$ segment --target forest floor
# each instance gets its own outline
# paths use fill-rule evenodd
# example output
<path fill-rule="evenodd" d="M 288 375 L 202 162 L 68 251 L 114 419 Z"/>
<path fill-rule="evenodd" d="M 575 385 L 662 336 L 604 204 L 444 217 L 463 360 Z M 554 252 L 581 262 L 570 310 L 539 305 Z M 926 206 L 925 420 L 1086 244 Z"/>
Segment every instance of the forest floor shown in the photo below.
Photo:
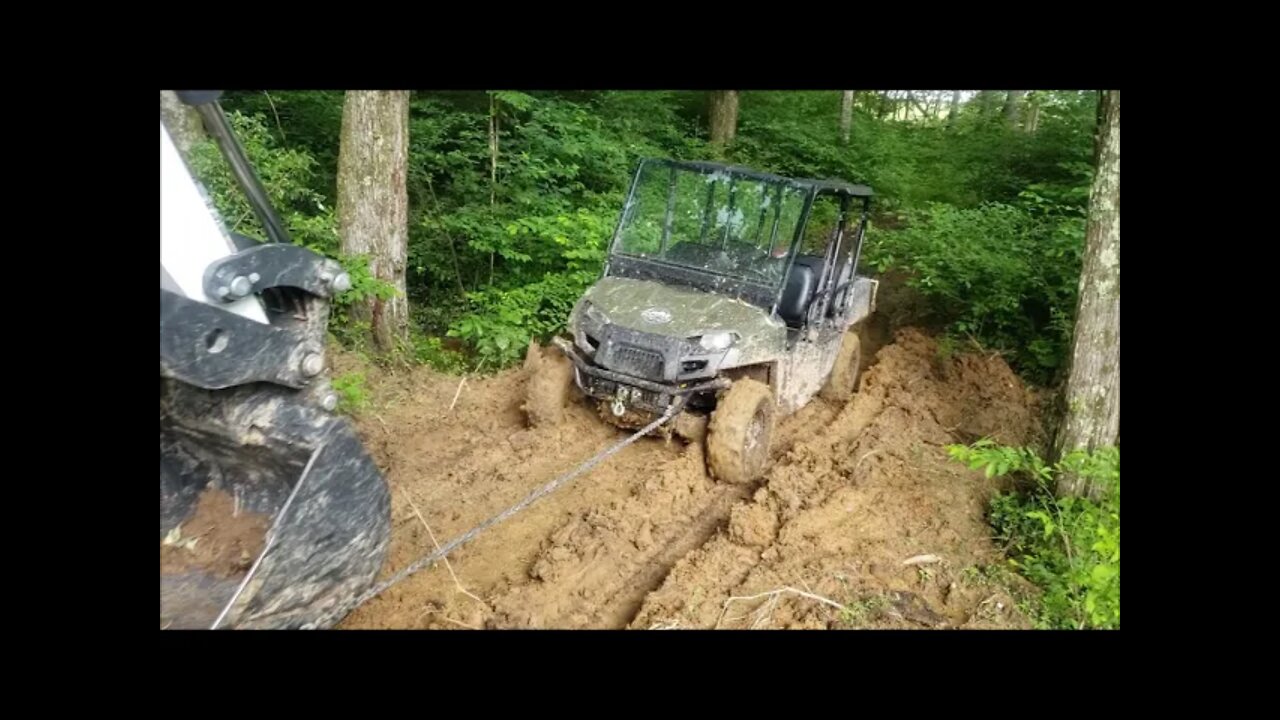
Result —
<path fill-rule="evenodd" d="M 701 445 L 644 438 L 451 554 L 448 561 L 416 574 L 360 607 L 339 626 L 348 629 L 487 628 L 1026 628 L 1032 625 L 1022 605 L 1034 590 L 1006 570 L 984 514 L 989 500 L 1001 484 L 948 459 L 944 446 L 988 436 L 1007 444 L 1029 444 L 1039 436 L 1039 400 L 998 355 L 977 351 L 944 353 L 934 339 L 916 327 L 893 329 L 894 313 L 881 311 L 862 329 L 865 371 L 855 398 L 839 407 L 816 397 L 804 410 L 781 421 L 775 433 L 772 468 L 754 488 L 721 484 L 706 476 Z M 395 372 L 369 367 L 351 355 L 337 355 L 334 373 L 366 372 L 370 402 L 355 424 L 392 487 L 393 534 L 383 578 L 500 511 L 624 436 L 585 404 L 572 406 L 560 427 L 528 429 L 521 407 L 526 380 L 522 369 L 462 381 L 426 368 Z"/>

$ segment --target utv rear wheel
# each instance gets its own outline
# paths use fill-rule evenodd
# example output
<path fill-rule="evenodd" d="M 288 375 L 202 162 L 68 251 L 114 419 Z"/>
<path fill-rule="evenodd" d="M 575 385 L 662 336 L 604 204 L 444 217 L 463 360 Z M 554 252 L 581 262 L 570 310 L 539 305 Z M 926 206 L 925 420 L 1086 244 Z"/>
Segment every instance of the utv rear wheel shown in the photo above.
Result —
<path fill-rule="evenodd" d="M 768 463 L 776 406 L 772 391 L 767 385 L 753 379 L 743 379 L 734 383 L 712 414 L 707 431 L 707 453 L 709 470 L 714 478 L 736 484 L 746 484 L 758 479 L 764 472 Z"/>
<path fill-rule="evenodd" d="M 857 391 L 860 372 L 861 354 L 861 343 L 855 328 L 850 328 L 846 333 L 829 377 L 820 394 L 824 399 L 834 402 L 845 402 Z"/>
<path fill-rule="evenodd" d="M 531 347 L 526 359 L 525 367 L 528 374 L 527 394 L 524 409 L 531 427 L 545 427 L 557 425 L 564 419 L 564 409 L 569 400 L 573 377 L 572 363 L 558 350 Z"/>

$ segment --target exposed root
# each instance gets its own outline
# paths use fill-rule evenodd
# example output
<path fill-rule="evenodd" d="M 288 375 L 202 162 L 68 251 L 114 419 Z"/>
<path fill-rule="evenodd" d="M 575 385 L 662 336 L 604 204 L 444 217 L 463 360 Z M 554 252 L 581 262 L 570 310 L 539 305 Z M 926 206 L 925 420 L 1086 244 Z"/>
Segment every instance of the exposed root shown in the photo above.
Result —
<path fill-rule="evenodd" d="M 747 596 L 731 596 L 725 601 L 721 615 L 714 628 L 719 629 L 731 603 L 738 601 L 746 601 L 764 598 L 769 598 L 755 613 L 756 617 L 752 625 L 752 629 L 757 629 L 765 623 L 778 603 L 782 595 L 789 593 L 825 604 L 841 611 L 847 611 L 846 606 L 824 597 L 788 586 L 785 586 L 768 592 Z"/>

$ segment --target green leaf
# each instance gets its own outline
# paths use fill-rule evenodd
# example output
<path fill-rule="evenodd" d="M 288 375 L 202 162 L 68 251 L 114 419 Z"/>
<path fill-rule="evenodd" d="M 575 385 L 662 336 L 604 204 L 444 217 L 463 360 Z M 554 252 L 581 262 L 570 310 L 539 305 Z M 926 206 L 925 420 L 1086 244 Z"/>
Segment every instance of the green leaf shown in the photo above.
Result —
<path fill-rule="evenodd" d="M 1096 585 L 1103 585 L 1109 581 L 1117 572 L 1115 568 L 1109 565 L 1098 565 L 1093 568 L 1090 577 L 1091 581 Z"/>

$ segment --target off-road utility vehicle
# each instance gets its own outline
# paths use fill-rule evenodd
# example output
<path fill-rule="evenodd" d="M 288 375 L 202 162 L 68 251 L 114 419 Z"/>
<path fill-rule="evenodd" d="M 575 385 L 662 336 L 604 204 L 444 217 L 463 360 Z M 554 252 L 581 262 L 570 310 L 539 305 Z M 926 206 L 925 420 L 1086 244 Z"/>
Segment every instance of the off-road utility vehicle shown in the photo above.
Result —
<path fill-rule="evenodd" d="M 726 482 L 747 483 L 765 471 L 775 418 L 799 410 L 818 393 L 839 402 L 856 392 L 861 348 L 855 326 L 873 311 L 878 282 L 856 274 L 872 191 L 868 187 L 835 181 L 791 179 L 728 165 L 651 159 L 640 162 L 611 242 L 603 274 L 571 311 L 565 337 L 553 338 L 554 350 L 532 345 L 525 364 L 530 376 L 525 410 L 533 426 L 559 423 L 574 387 L 598 403 L 603 416 L 624 427 L 641 428 L 676 402 L 685 402 L 674 422 L 674 432 L 694 442 L 705 438 L 710 473 Z"/>

